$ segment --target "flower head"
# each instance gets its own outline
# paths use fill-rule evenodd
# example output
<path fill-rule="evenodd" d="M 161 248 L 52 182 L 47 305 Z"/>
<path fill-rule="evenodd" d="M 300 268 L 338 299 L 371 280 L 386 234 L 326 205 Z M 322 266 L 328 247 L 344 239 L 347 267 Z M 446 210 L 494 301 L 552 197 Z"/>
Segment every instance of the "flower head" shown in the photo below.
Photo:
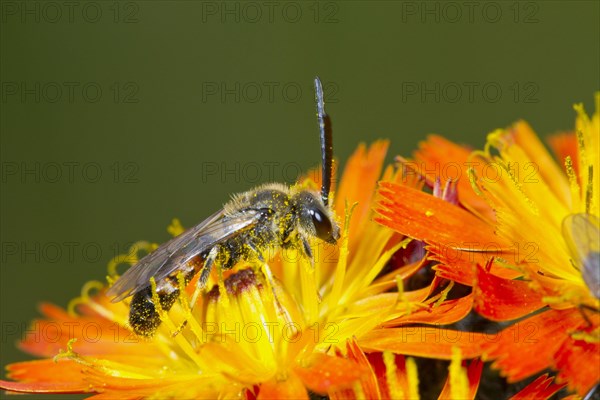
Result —
<path fill-rule="evenodd" d="M 556 136 L 551 140 L 564 165 L 556 164 L 524 121 L 490 134 L 484 151 L 473 151 L 436 136 L 429 137 L 411 159 L 398 158 L 401 168 L 382 167 L 388 143 L 380 140 L 368 148 L 362 144 L 348 162 L 334 196 L 333 206 L 342 232 L 337 247 L 315 241 L 310 243 L 315 263 L 311 263 L 296 249 L 283 249 L 257 268 L 256 263 L 241 262 L 232 270 L 210 276 L 206 290 L 191 307 L 195 284 L 179 273 L 177 299 L 163 310 L 153 278 L 150 291 L 160 322 L 152 337 L 137 337 L 128 322 L 128 301 L 112 303 L 102 283 L 88 283 L 66 311 L 48 304 L 42 306 L 43 319 L 36 326 L 63 325 L 56 340 L 22 340 L 20 348 L 45 359 L 9 365 L 8 376 L 15 381 L 0 381 L 0 387 L 12 391 L 43 393 L 89 392 L 96 398 L 308 398 L 313 393 L 334 398 L 418 398 L 425 383 L 417 369 L 420 358 L 445 360 L 449 367 L 439 398 L 475 398 L 482 373 L 484 357 L 511 382 L 530 377 L 533 381 L 514 398 L 549 397 L 565 387 L 583 396 L 600 380 L 598 371 L 584 366 L 600 364 L 600 304 L 596 290 L 600 285 L 596 272 L 599 206 L 599 111 L 591 118 L 577 105 L 576 134 Z M 116 264 L 136 264 L 139 251 L 150 252 L 157 246 L 139 241 L 128 254 L 116 257 L 109 265 L 109 284 L 117 278 Z M 470 328 L 474 310 L 496 329 L 497 339 Z M 440 165 L 452 165 L 455 180 L 441 174 Z M 298 185 L 319 187 L 319 177 L 303 179 Z M 175 236 L 184 230 L 175 222 L 168 229 Z M 557 382 L 543 372 L 550 368 L 558 371 Z"/>
<path fill-rule="evenodd" d="M 194 280 L 185 286 L 183 276 L 179 277 L 179 298 L 169 310 L 162 310 L 152 281 L 154 297 L 161 323 L 152 338 L 136 337 L 127 322 L 128 302 L 112 303 L 101 284 L 89 284 L 68 313 L 51 305 L 43 306 L 44 324 L 61 323 L 79 327 L 52 344 L 23 340 L 22 349 L 48 359 L 9 365 L 9 377 L 20 382 L 2 382 L 0 386 L 11 391 L 40 392 L 95 392 L 99 397 L 144 398 L 148 397 L 199 398 L 222 397 L 307 398 L 309 392 L 337 396 L 379 394 L 384 390 L 410 395 L 416 391 L 417 378 L 412 359 L 398 358 L 384 351 L 402 352 L 404 346 L 407 354 L 429 354 L 428 345 L 415 338 L 399 344 L 396 340 L 401 324 L 443 324 L 455 322 L 469 312 L 472 302 L 471 298 L 447 300 L 446 295 L 450 289 L 440 282 L 427 282 L 427 286 L 411 291 L 403 289 L 403 282 L 422 267 L 421 260 L 410 255 L 413 250 L 402 236 L 372 221 L 371 211 L 388 144 L 381 140 L 368 148 L 362 145 L 350 159 L 335 194 L 335 211 L 341 220 L 342 234 L 338 247 L 313 242 L 314 266 L 293 249 L 283 251 L 268 261 L 269 267 L 260 272 L 243 262 L 226 274 L 221 284 L 216 274 L 209 281 L 210 290 L 202 295 L 192 309 L 189 304 L 195 285 Z M 128 254 L 117 257 L 110 265 L 110 281 L 114 281 L 116 264 L 136 264 L 139 250 L 151 251 L 156 247 L 141 241 Z M 451 358 L 454 345 L 448 343 L 433 349 L 431 354 Z M 85 321 L 98 327 L 98 338 L 92 342 L 84 325 Z M 388 167 L 382 174 L 386 180 L 397 181 L 401 175 Z M 177 223 L 168 229 L 176 236 L 183 230 Z M 404 254 L 403 261 L 390 261 L 393 255 Z M 384 367 L 378 364 L 376 353 L 383 357 Z M 368 357 L 364 353 L 364 348 L 374 353 Z M 61 375 L 55 378 L 51 366 Z M 100 289 L 91 295 L 90 288 Z M 310 185 L 310 179 L 299 184 Z M 272 273 L 275 279 L 264 279 Z"/>
<path fill-rule="evenodd" d="M 580 105 L 575 106 L 577 116 L 574 134 L 556 136 L 551 142 L 556 148 L 556 153 L 563 156 L 563 167 L 555 162 L 528 125 L 521 120 L 509 128 L 492 132 L 483 151 L 471 151 L 439 137 L 432 137 L 423 144 L 413 160 L 404 160 L 405 165 L 423 176 L 433 185 L 441 181 L 440 177 L 431 174 L 440 164 L 457 166 L 458 181 L 456 206 L 405 186 L 387 182 L 381 183 L 380 222 L 410 237 L 426 241 L 430 259 L 437 261 L 436 275 L 473 287 L 474 310 L 491 321 L 511 321 L 511 325 L 500 332 L 498 341 L 483 344 L 484 354 L 511 381 L 517 381 L 550 368 L 559 370 L 558 378 L 579 394 L 585 394 L 600 381 L 599 371 L 591 366 L 600 364 L 600 301 L 596 293 L 599 285 L 598 258 L 599 241 L 598 230 L 600 183 L 599 168 L 600 94 L 596 98 L 596 112 L 590 119 Z M 526 317 L 513 325 L 517 319 Z"/>

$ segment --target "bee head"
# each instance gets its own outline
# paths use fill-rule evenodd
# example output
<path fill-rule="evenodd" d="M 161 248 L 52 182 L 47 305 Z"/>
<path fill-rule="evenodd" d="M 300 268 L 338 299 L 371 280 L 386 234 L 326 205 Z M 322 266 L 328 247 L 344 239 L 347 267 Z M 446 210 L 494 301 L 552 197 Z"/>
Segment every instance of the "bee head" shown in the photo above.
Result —
<path fill-rule="evenodd" d="M 301 233 L 318 238 L 329 243 L 335 244 L 340 236 L 340 230 L 331 210 L 326 206 L 318 193 L 314 193 L 306 190 L 297 194 L 295 200 L 299 214 L 298 224 Z"/>

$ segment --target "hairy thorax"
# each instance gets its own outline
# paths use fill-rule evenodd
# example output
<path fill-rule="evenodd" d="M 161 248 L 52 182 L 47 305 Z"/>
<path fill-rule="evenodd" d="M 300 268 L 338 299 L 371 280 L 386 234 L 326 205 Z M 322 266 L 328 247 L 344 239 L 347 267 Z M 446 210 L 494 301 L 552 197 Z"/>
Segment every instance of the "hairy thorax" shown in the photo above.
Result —
<path fill-rule="evenodd" d="M 217 261 L 225 269 L 232 268 L 239 260 L 268 259 L 275 252 L 282 247 L 287 247 L 293 244 L 293 234 L 296 222 L 295 205 L 292 200 L 292 190 L 284 184 L 272 183 L 260 186 L 254 189 L 234 196 L 229 202 L 224 205 L 225 218 L 233 218 L 246 212 L 258 211 L 262 213 L 261 222 L 221 244 L 219 248 L 219 256 Z"/>

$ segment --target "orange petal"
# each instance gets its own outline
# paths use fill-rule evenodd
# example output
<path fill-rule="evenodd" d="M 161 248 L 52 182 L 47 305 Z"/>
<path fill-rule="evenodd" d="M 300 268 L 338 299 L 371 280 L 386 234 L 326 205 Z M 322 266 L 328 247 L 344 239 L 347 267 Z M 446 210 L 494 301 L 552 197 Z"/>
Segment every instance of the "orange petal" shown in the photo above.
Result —
<path fill-rule="evenodd" d="M 38 308 L 41 314 L 43 314 L 46 318 L 58 321 L 70 321 L 73 317 L 67 313 L 67 311 L 60 307 L 56 305 L 49 303 L 44 302 L 39 304 Z"/>
<path fill-rule="evenodd" d="M 145 367 L 149 370 L 159 371 L 164 364 L 155 357 L 138 360 L 127 353 L 108 356 L 102 360 L 97 360 L 89 365 L 84 366 L 74 360 L 60 359 L 55 362 L 51 359 L 31 361 L 8 365 L 8 377 L 21 382 L 2 382 L 0 386 L 8 390 L 39 392 L 54 392 L 58 393 L 67 392 L 115 391 L 129 394 L 139 392 L 148 396 L 172 385 L 181 385 L 181 376 L 175 376 L 179 379 L 156 379 L 126 378 L 118 374 L 127 374 L 127 371 L 115 371 L 110 369 L 111 360 L 116 360 L 131 369 L 137 368 L 141 370 Z M 208 382 L 204 381 L 198 387 L 218 393 Z M 194 374 L 189 380 L 207 379 L 205 376 L 199 378 Z M 170 393 L 175 391 L 178 387 L 171 387 Z M 215 379 L 208 377 L 210 383 Z"/>
<path fill-rule="evenodd" d="M 297 367 L 293 370 L 306 386 L 314 392 L 321 394 L 325 394 L 329 391 L 349 386 L 360 378 L 362 373 L 366 372 L 367 369 L 350 360 L 339 357 L 330 356 L 317 353 L 312 356 L 308 367 Z"/>
<path fill-rule="evenodd" d="M 136 392 L 130 393 L 131 392 L 126 393 L 122 392 L 107 391 L 107 392 L 96 394 L 90 397 L 87 397 L 86 400 L 139 400 L 142 398 L 140 394 Z"/>
<path fill-rule="evenodd" d="M 482 345 L 487 340 L 487 335 L 480 333 L 460 331 L 425 326 L 421 327 L 409 327 L 378 329 L 371 331 L 358 340 L 360 347 L 366 352 L 379 351 L 390 351 L 395 353 L 421 357 L 433 358 L 450 360 L 452 356 L 452 347 L 458 347 L 461 351 L 462 356 L 467 359 L 478 357 L 482 354 Z"/>
<path fill-rule="evenodd" d="M 114 322 L 109 322 L 103 318 L 87 316 L 77 316 L 52 320 L 34 320 L 28 329 L 24 334 L 24 338 L 18 345 L 21 350 L 34 355 L 44 357 L 53 357 L 61 350 L 65 350 L 70 339 L 77 338 L 77 352 L 83 355 L 90 355 L 126 353 L 132 355 L 149 355 L 158 353 L 156 345 L 141 338 Z"/>
<path fill-rule="evenodd" d="M 0 388 L 10 392 L 26 393 L 30 394 L 37 393 L 59 394 L 76 393 L 84 393 L 89 392 L 89 385 L 82 383 L 78 384 L 70 382 L 15 382 L 0 380 Z"/>
<path fill-rule="evenodd" d="M 570 204 L 570 189 L 568 181 L 565 175 L 559 166 L 547 151 L 545 147 L 533 130 L 525 121 L 517 121 L 510 129 L 516 144 L 519 145 L 531 160 L 535 160 L 536 166 L 540 174 L 555 195 L 561 200 L 563 204 Z"/>
<path fill-rule="evenodd" d="M 547 399 L 553 395 L 566 385 L 559 385 L 552 383 L 554 379 L 553 377 L 548 377 L 548 374 L 544 374 L 539 377 L 518 393 L 515 396 L 511 397 L 511 400 L 540 399 Z"/>
<path fill-rule="evenodd" d="M 353 241 L 360 239 L 360 229 L 369 217 L 373 199 L 378 180 L 382 172 L 384 160 L 390 141 L 380 140 L 375 142 L 367 149 L 365 145 L 361 144 L 347 162 L 340 182 L 339 189 L 335 194 L 335 211 L 338 216 L 344 216 L 347 201 L 348 207 L 357 202 L 358 204 L 353 212 L 350 224 L 350 231 L 352 234 Z M 354 242 L 349 243 L 350 248 L 354 248 Z"/>
<path fill-rule="evenodd" d="M 412 389 L 416 389 L 417 382 L 409 382 L 411 378 L 407 369 L 406 358 L 402 355 L 393 355 L 393 361 L 395 365 L 395 382 L 391 383 L 387 380 L 390 378 L 394 379 L 387 367 L 391 366 L 385 362 L 383 353 L 376 352 L 367 354 L 368 359 L 377 377 L 380 393 L 380 397 L 367 397 L 369 398 L 392 399 L 410 399 L 412 394 Z M 412 377 L 413 380 L 418 377 Z"/>
<path fill-rule="evenodd" d="M 400 323 L 405 324 L 420 324 L 418 323 L 429 324 L 444 325 L 451 324 L 460 320 L 467 316 L 471 310 L 473 302 L 473 295 L 468 295 L 458 299 L 445 301 L 438 306 L 433 307 L 426 309 L 420 309 L 408 315 L 404 315 L 398 318 L 385 322 L 382 326 L 394 326 Z"/>
<path fill-rule="evenodd" d="M 574 330 L 584 321 L 578 309 L 568 310 L 549 310 L 521 321 L 499 332 L 495 337 L 489 336 L 489 340 L 484 346 L 486 359 L 496 359 L 492 366 L 501 370 L 502 374 L 506 376 L 509 382 L 514 382 L 525 378 L 552 366 L 554 355 L 568 337 L 568 332 Z"/>
<path fill-rule="evenodd" d="M 481 315 L 493 321 L 502 321 L 516 319 L 524 316 L 545 306 L 542 294 L 531 289 L 527 281 L 501 279 L 488 272 L 483 267 L 477 266 L 477 280 L 474 287 L 475 303 L 475 310 Z"/>
<path fill-rule="evenodd" d="M 547 140 L 555 155 L 560 165 L 564 168 L 564 161 L 567 156 L 571 158 L 573 167 L 577 176 L 579 176 L 578 149 L 577 137 L 572 131 L 567 133 L 561 133 L 553 135 L 547 138 Z"/>
<path fill-rule="evenodd" d="M 600 383 L 600 343 L 588 343 L 582 340 L 576 340 L 569 336 L 555 356 L 554 368 L 559 370 L 558 381 L 567 383 L 570 390 L 576 391 L 579 395 L 583 396 L 591 390 L 596 384 Z"/>
<path fill-rule="evenodd" d="M 129 379 L 129 386 L 122 385 L 115 389 L 111 386 L 102 387 L 103 392 L 91 398 L 93 399 L 120 399 L 145 399 L 149 398 L 164 399 L 179 399 L 196 398 L 200 399 L 217 398 L 222 394 L 222 388 L 218 388 L 206 379 L 172 380 L 173 379 L 158 380 L 139 380 Z M 240 392 L 233 391 L 228 397 L 237 396 Z M 232 389 L 239 390 L 236 386 L 232 385 Z"/>
<path fill-rule="evenodd" d="M 509 249 L 509 245 L 502 239 L 495 235 L 493 227 L 462 208 L 451 204 L 445 201 L 409 187 L 388 182 L 381 182 L 379 192 L 383 199 L 379 202 L 377 212 L 381 215 L 374 220 L 404 235 L 442 248 L 475 250 L 493 247 L 495 249 Z"/>
<path fill-rule="evenodd" d="M 381 398 L 378 378 L 375 373 L 369 360 L 356 343 L 355 340 L 347 341 L 346 348 L 347 353 L 345 357 L 360 367 L 363 371 L 360 378 L 360 384 L 363 396 L 369 398 L 377 399 Z M 340 388 L 334 390 L 327 393 L 328 397 L 333 400 L 346 400 L 355 399 L 359 396 L 355 391 L 355 386 L 353 385 L 352 387 Z M 339 357 L 344 357 L 340 349 L 336 349 L 336 355 Z"/>
<path fill-rule="evenodd" d="M 7 376 L 20 382 L 13 382 L 0 380 L 0 388 L 11 391 L 31 393 L 81 393 L 90 391 L 90 387 L 89 383 L 84 381 L 82 371 L 82 366 L 73 361 L 64 359 L 55 362 L 49 358 L 44 360 L 39 360 L 15 363 L 7 366 L 8 373 Z"/>
<path fill-rule="evenodd" d="M 433 267 L 439 277 L 451 280 L 469 286 L 473 286 L 476 280 L 476 269 L 478 265 L 486 265 L 492 258 L 497 256 L 502 258 L 507 259 L 508 252 L 494 252 L 486 253 L 465 251 L 447 248 L 442 248 L 439 246 L 427 246 L 427 250 L 431 253 L 427 259 L 439 262 L 439 264 Z M 488 270 L 489 273 L 498 277 L 506 279 L 514 279 L 522 276 L 523 274 L 517 270 L 511 269 L 494 262 Z"/>
<path fill-rule="evenodd" d="M 77 339 L 77 353 L 84 355 L 100 355 L 125 353 L 131 355 L 147 356 L 159 353 L 156 345 L 134 334 L 128 329 L 115 322 L 104 317 L 87 304 L 80 304 L 78 309 L 83 315 L 72 315 L 62 308 L 49 303 L 41 303 L 39 309 L 46 319 L 33 320 L 27 330 L 23 332 L 23 339 L 18 343 L 18 347 L 25 352 L 41 357 L 52 357 L 67 348 L 67 342 L 73 338 Z M 105 302 L 113 305 L 104 305 L 108 307 L 125 307 L 121 304 L 113 304 L 102 294 L 93 297 L 90 301 L 98 304 Z"/>
<path fill-rule="evenodd" d="M 86 379 L 91 386 L 102 392 L 102 395 L 95 398 L 129 399 L 156 398 L 178 398 L 216 398 L 220 395 L 224 398 L 238 397 L 244 388 L 235 382 L 220 375 L 207 373 L 202 375 L 195 374 L 175 373 L 167 374 L 163 377 L 150 379 L 142 378 L 129 378 L 116 375 L 109 375 L 100 364 L 85 370 Z"/>
<path fill-rule="evenodd" d="M 300 379 L 296 375 L 291 375 L 284 381 L 272 381 L 264 383 L 260 386 L 260 390 L 257 398 L 258 400 L 267 399 L 282 399 L 286 398 L 291 399 L 309 399 L 308 394 Z"/>
<path fill-rule="evenodd" d="M 426 142 L 421 142 L 419 148 L 414 154 L 414 166 L 427 180 L 430 187 L 438 176 L 443 184 L 449 179 L 457 181 L 457 187 L 459 200 L 466 208 L 486 217 L 489 221 L 494 221 L 495 217 L 491 208 L 482 198 L 475 193 L 471 186 L 467 171 L 469 167 L 473 167 L 478 175 L 482 176 L 483 164 L 478 162 L 470 163 L 469 161 L 471 150 L 465 147 L 454 143 L 438 135 L 429 135 Z M 413 162 L 407 161 L 407 167 L 413 166 Z"/>
<path fill-rule="evenodd" d="M 360 378 L 363 392 L 367 398 L 380 398 L 380 389 L 378 384 L 377 377 L 367 357 L 354 340 L 347 342 L 347 358 L 357 364 L 363 371 Z"/>
<path fill-rule="evenodd" d="M 73 361 L 64 359 L 60 359 L 56 362 L 52 359 L 44 359 L 42 360 L 37 360 L 21 362 L 11 364 L 6 367 L 8 377 L 15 380 L 31 382 L 38 381 L 64 381 L 66 382 L 81 381 L 81 374 L 82 366 Z"/>
<path fill-rule="evenodd" d="M 468 364 L 467 371 L 467 377 L 469 381 L 469 399 L 474 399 L 476 395 L 480 381 L 483 367 L 483 362 L 479 359 L 475 359 Z M 448 377 L 441 393 L 440 394 L 439 399 L 451 399 L 450 377 Z M 463 361 L 463 367 L 467 364 Z"/>

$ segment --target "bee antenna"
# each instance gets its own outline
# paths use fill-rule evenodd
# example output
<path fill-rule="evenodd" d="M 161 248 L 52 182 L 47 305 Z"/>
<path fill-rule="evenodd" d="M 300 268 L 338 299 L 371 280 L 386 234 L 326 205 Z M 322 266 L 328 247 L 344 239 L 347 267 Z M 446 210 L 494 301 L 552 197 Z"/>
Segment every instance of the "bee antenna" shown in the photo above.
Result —
<path fill-rule="evenodd" d="M 315 94 L 317 106 L 317 114 L 319 127 L 321 148 L 322 166 L 322 177 L 321 196 L 325 205 L 328 205 L 332 177 L 333 157 L 333 146 L 331 120 L 329 116 L 325 111 L 324 106 L 324 98 L 322 85 L 319 77 L 315 77 Z"/>

